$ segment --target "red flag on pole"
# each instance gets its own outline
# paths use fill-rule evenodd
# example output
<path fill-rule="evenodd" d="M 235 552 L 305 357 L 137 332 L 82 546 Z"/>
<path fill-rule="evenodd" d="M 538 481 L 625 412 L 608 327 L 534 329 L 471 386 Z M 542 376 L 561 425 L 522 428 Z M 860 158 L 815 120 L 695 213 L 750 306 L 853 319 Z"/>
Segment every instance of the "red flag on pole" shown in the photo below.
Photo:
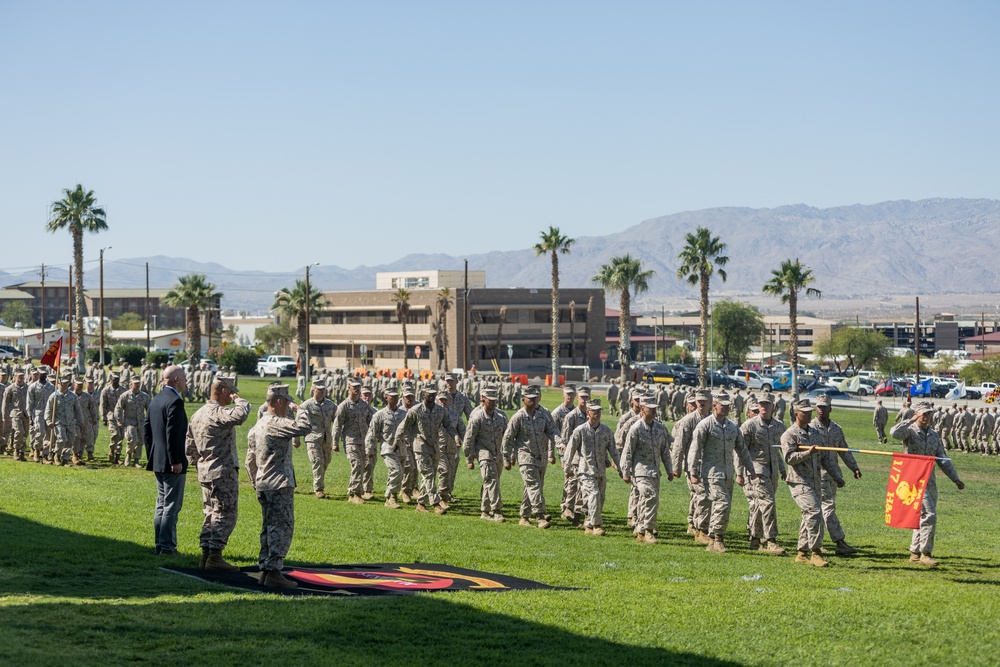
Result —
<path fill-rule="evenodd" d="M 900 528 L 915 529 L 919 527 L 922 501 L 928 480 L 935 463 L 935 457 L 898 453 L 892 456 L 885 506 L 885 522 L 887 526 Z"/>
<path fill-rule="evenodd" d="M 60 365 L 63 337 L 60 337 L 56 342 L 52 343 L 41 359 L 41 364 L 48 366 L 58 371 Z"/>

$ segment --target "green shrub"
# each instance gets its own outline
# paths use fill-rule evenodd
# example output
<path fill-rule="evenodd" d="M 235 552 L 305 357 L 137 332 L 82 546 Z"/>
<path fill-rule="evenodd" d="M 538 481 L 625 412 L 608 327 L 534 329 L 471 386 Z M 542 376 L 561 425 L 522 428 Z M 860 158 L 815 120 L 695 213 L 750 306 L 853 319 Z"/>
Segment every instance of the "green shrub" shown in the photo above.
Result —
<path fill-rule="evenodd" d="M 220 366 L 232 366 L 236 368 L 236 372 L 241 375 L 247 375 L 256 374 L 257 370 L 258 356 L 256 349 L 233 345 L 227 345 L 218 362 Z"/>
<path fill-rule="evenodd" d="M 86 361 L 89 363 L 96 363 L 100 361 L 100 348 L 91 348 L 86 351 Z M 105 364 L 110 364 L 112 360 L 117 361 L 113 356 L 112 350 L 108 348 L 105 348 L 104 357 Z"/>
<path fill-rule="evenodd" d="M 120 360 L 124 358 L 131 366 L 141 366 L 142 362 L 146 355 L 146 348 L 134 345 L 113 345 L 112 352 L 112 358 L 115 365 L 119 364 Z"/>
<path fill-rule="evenodd" d="M 169 363 L 169 353 L 162 351 L 154 351 L 146 355 L 146 362 L 157 366 Z"/>
<path fill-rule="evenodd" d="M 182 363 L 187 360 L 188 356 L 187 352 L 182 350 L 175 353 L 173 363 L 178 365 Z"/>

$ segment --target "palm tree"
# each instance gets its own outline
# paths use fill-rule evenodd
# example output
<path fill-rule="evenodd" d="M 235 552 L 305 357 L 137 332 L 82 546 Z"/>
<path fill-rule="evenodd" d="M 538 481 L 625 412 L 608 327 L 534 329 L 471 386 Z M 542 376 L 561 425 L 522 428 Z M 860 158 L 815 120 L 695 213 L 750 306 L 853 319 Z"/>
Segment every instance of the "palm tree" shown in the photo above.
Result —
<path fill-rule="evenodd" d="M 589 366 L 589 360 L 587 355 L 591 338 L 591 324 L 593 320 L 594 297 L 590 296 L 588 300 L 585 325 L 584 330 L 584 339 L 582 355 L 582 364 Z"/>
<path fill-rule="evenodd" d="M 772 270 L 772 278 L 763 286 L 762 291 L 766 294 L 780 297 L 781 303 L 787 303 L 789 307 L 790 337 L 790 361 L 792 378 L 792 393 L 798 399 L 798 344 L 797 321 L 797 302 L 799 293 L 803 291 L 808 296 L 821 297 L 821 291 L 807 286 L 815 281 L 815 277 L 810 269 L 802 265 L 797 258 L 794 262 L 787 260 L 783 261 L 778 269 Z"/>
<path fill-rule="evenodd" d="M 559 337 L 558 333 L 559 315 L 559 277 L 558 254 L 569 254 L 571 245 L 576 241 L 561 234 L 559 228 L 550 226 L 548 230 L 540 233 L 540 243 L 533 245 L 537 256 L 547 253 L 551 256 L 552 307 L 551 324 L 552 328 L 551 341 L 552 352 L 551 361 L 552 386 L 558 386 L 559 355 Z"/>
<path fill-rule="evenodd" d="M 453 299 L 450 287 L 442 287 L 439 292 L 436 301 L 438 328 L 440 337 L 439 350 L 440 350 L 438 368 L 440 371 L 442 362 L 446 360 L 449 343 L 447 325 L 447 313 L 452 307 Z"/>
<path fill-rule="evenodd" d="M 611 258 L 609 263 L 602 265 L 598 273 L 591 279 L 605 289 L 606 293 L 620 293 L 620 312 L 619 327 L 620 331 L 619 354 L 621 365 L 621 380 L 626 381 L 630 365 L 631 301 L 630 291 L 634 290 L 635 295 L 648 291 L 650 281 L 655 274 L 654 270 L 643 270 L 641 260 L 626 254 L 624 256 Z"/>
<path fill-rule="evenodd" d="M 290 323 L 294 318 L 296 325 L 297 354 L 305 376 L 308 380 L 309 372 L 307 368 L 306 345 L 308 338 L 308 325 L 317 311 L 327 305 L 322 293 L 313 285 L 308 285 L 308 305 L 307 301 L 307 286 L 305 280 L 296 279 L 294 287 L 290 289 L 286 287 L 278 291 L 275 296 L 275 301 L 270 308 Z"/>
<path fill-rule="evenodd" d="M 64 197 L 52 203 L 50 218 L 46 226 L 46 230 L 53 233 L 67 227 L 72 235 L 74 268 L 76 327 L 76 364 L 78 372 L 83 372 L 86 348 L 84 338 L 83 244 L 83 232 L 97 233 L 108 229 L 105 210 L 96 205 L 96 198 L 92 190 L 86 190 L 79 184 L 73 189 L 63 189 Z"/>
<path fill-rule="evenodd" d="M 216 286 L 208 282 L 204 274 L 190 274 L 179 278 L 178 283 L 161 297 L 161 302 L 168 307 L 186 309 L 186 331 L 188 359 L 192 368 L 196 368 L 200 358 L 201 338 L 200 311 L 212 306 L 215 301 L 221 299 L 222 293 L 216 291 Z"/>
<path fill-rule="evenodd" d="M 699 383 L 702 387 L 706 386 L 707 372 L 709 298 L 710 277 L 716 272 L 724 282 L 728 277 L 723 267 L 728 263 L 729 257 L 722 254 L 726 248 L 726 244 L 721 242 L 719 237 L 713 237 L 709 229 L 700 227 L 693 233 L 686 233 L 686 243 L 678 257 L 681 263 L 677 273 L 678 280 L 685 280 L 692 285 L 698 285 L 700 289 L 700 311 L 701 319 L 699 373 Z"/>
<path fill-rule="evenodd" d="M 408 346 L 407 325 L 410 309 L 410 292 L 403 288 L 398 288 L 391 296 L 392 301 L 396 304 L 395 309 L 396 317 L 402 328 L 402 333 L 404 348 L 403 355 L 404 369 L 408 369 Z"/>

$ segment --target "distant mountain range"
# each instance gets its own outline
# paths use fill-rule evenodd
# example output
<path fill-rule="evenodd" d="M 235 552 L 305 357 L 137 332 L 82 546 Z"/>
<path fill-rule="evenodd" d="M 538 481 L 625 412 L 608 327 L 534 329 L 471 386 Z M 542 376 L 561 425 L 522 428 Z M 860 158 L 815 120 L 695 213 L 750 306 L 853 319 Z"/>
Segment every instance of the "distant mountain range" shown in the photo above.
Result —
<path fill-rule="evenodd" d="M 695 289 L 676 278 L 677 259 L 687 233 L 700 226 L 707 227 L 727 244 L 728 282 L 713 279 L 713 296 L 760 295 L 760 288 L 783 259 L 797 258 L 812 268 L 824 296 L 867 298 L 888 294 L 967 292 L 997 293 L 1000 274 L 996 254 L 1000 244 L 1000 201 L 981 199 L 928 199 L 820 209 L 800 204 L 769 209 L 719 208 L 679 213 L 651 219 L 615 233 L 597 237 L 577 237 L 570 254 L 559 257 L 562 286 L 588 286 L 601 265 L 613 256 L 630 253 L 656 272 L 648 294 L 637 300 L 637 308 L 658 309 L 662 303 L 698 297 Z M 489 287 L 547 287 L 550 283 L 550 262 L 528 249 L 457 256 L 413 253 L 386 265 L 345 269 L 327 264 L 316 267 L 311 271 L 312 283 L 322 290 L 374 290 L 376 272 L 427 269 L 461 269 L 466 258 L 471 269 L 485 270 Z M 182 258 L 154 257 L 105 262 L 105 287 L 142 287 L 145 283 L 145 262 L 150 264 L 150 284 L 155 287 L 171 286 L 183 273 L 202 272 L 225 294 L 224 308 L 264 312 L 273 300 L 273 292 L 292 283 L 293 275 L 229 269 L 217 263 L 202 263 Z M 3 285 L 37 279 L 37 275 L 0 275 Z M 88 286 L 97 284 L 97 268 L 90 264 L 86 279 Z M 572 235 L 572 225 L 560 225 L 563 232 Z"/>

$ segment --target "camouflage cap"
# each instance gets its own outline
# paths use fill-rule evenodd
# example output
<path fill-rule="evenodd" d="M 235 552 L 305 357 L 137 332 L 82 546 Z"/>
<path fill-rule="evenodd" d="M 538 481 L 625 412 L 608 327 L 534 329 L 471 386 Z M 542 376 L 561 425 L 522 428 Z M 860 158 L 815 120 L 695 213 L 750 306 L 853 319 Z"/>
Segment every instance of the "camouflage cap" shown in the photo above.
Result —
<path fill-rule="evenodd" d="M 829 395 L 825 394 L 818 397 L 816 401 L 816 407 L 832 407 L 832 400 Z"/>
<path fill-rule="evenodd" d="M 800 412 L 810 412 L 814 411 L 814 408 L 808 399 L 803 399 L 793 403 L 792 407 L 793 411 Z"/>
<path fill-rule="evenodd" d="M 69 383 L 73 381 L 73 375 L 72 371 L 68 371 L 60 374 L 59 379 L 60 382 L 65 382 Z"/>
<path fill-rule="evenodd" d="M 539 398 L 541 394 L 540 386 L 535 385 L 530 385 L 523 391 L 523 398 Z"/>
<path fill-rule="evenodd" d="M 362 386 L 362 382 L 358 379 L 354 377 L 351 377 L 348 381 L 348 386 L 353 387 L 360 387 Z"/>
<path fill-rule="evenodd" d="M 413 387 L 408 385 L 402 386 L 401 395 L 404 396 L 415 396 L 415 392 Z"/>
<path fill-rule="evenodd" d="M 764 393 L 761 397 L 757 398 L 756 402 L 761 404 L 765 403 L 773 405 L 775 402 L 774 395 L 770 393 Z"/>
<path fill-rule="evenodd" d="M 707 389 L 698 389 L 695 393 L 695 401 L 712 401 L 713 399 L 711 392 Z"/>
<path fill-rule="evenodd" d="M 447 381 L 457 381 L 457 376 L 453 373 L 447 373 L 443 378 Z"/>
<path fill-rule="evenodd" d="M 751 398 L 746 404 L 746 408 L 747 412 L 756 412 L 759 408 L 759 404 L 757 400 Z"/>
<path fill-rule="evenodd" d="M 646 397 L 642 400 L 641 405 L 642 407 L 654 409 L 654 410 L 658 408 L 657 402 L 653 399 Z"/>
<path fill-rule="evenodd" d="M 361 392 L 363 394 L 367 394 L 372 395 L 373 391 L 372 387 L 366 385 L 362 387 Z"/>
<path fill-rule="evenodd" d="M 725 406 L 731 405 L 731 400 L 729 394 L 724 391 L 714 397 L 713 402 Z"/>
<path fill-rule="evenodd" d="M 687 394 L 685 398 L 685 404 L 695 404 L 699 400 L 696 393 L 692 392 Z"/>
<path fill-rule="evenodd" d="M 24 372 L 22 369 L 18 369 L 14 371 L 14 376 L 21 376 L 23 377 L 25 373 Z"/>
<path fill-rule="evenodd" d="M 437 400 L 440 402 L 450 402 L 452 396 L 446 392 L 441 392 L 437 394 Z"/>
<path fill-rule="evenodd" d="M 236 382 L 235 378 L 229 375 L 219 374 L 213 378 L 213 383 L 232 391 L 236 391 Z"/>
<path fill-rule="evenodd" d="M 438 391 L 437 388 L 433 387 L 426 387 L 423 391 L 424 396 L 432 396 L 437 395 Z"/>
<path fill-rule="evenodd" d="M 933 406 L 930 402 L 922 401 L 915 404 L 913 408 L 916 414 L 921 414 L 935 411 Z"/>
<path fill-rule="evenodd" d="M 47 366 L 43 365 L 33 369 L 33 372 L 37 372 L 41 375 L 46 375 L 49 373 L 49 369 Z"/>
<path fill-rule="evenodd" d="M 563 395 L 575 395 L 576 391 L 574 385 L 567 385 L 569 384 L 563 386 Z"/>
<path fill-rule="evenodd" d="M 587 403 L 587 411 L 602 411 L 603 407 L 601 402 L 598 398 Z"/>
<path fill-rule="evenodd" d="M 117 371 L 112 371 L 109 375 L 110 380 L 111 379 L 120 379 L 120 373 Z"/>
<path fill-rule="evenodd" d="M 317 380 L 312 383 L 312 389 L 316 390 L 327 391 L 328 387 L 324 380 Z"/>
<path fill-rule="evenodd" d="M 481 396 L 489 400 L 493 400 L 494 401 L 498 400 L 498 393 L 496 389 L 491 387 L 492 388 L 487 388 L 482 391 Z"/>
<path fill-rule="evenodd" d="M 84 384 L 84 380 L 82 377 L 78 376 L 73 380 L 74 385 L 78 385 L 82 386 Z"/>
<path fill-rule="evenodd" d="M 580 387 L 577 391 L 577 395 L 582 397 L 589 398 L 591 395 L 590 389 L 587 387 Z"/>
<path fill-rule="evenodd" d="M 399 397 L 399 391 L 394 388 L 389 388 L 384 391 L 384 396 L 388 398 L 391 397 Z"/>
<path fill-rule="evenodd" d="M 289 386 L 282 383 L 277 382 L 269 384 L 266 397 L 268 401 L 274 398 L 282 398 L 289 399 Z"/>

